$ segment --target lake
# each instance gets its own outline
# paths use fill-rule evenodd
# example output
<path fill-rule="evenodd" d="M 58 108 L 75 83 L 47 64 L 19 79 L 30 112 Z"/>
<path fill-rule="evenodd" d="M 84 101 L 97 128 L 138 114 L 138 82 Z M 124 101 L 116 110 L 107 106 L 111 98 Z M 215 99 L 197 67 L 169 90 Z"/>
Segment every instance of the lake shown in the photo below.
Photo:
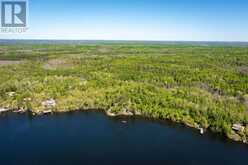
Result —
<path fill-rule="evenodd" d="M 135 164 L 141 164 L 182 165 L 180 164 L 189 165 L 243 165 L 248 163 L 248 146 L 243 144 L 235 143 L 210 134 L 200 135 L 198 131 L 176 124 L 158 122 L 142 119 L 113 119 L 106 116 L 101 112 L 79 112 L 69 113 L 47 116 L 32 117 L 28 115 L 9 114 L 1 115 L 0 120 L 0 165 L 41 165 L 70 164 L 75 165 L 80 164 L 84 165 L 89 164 L 98 164 L 105 165 L 116 164 L 120 165 Z"/>

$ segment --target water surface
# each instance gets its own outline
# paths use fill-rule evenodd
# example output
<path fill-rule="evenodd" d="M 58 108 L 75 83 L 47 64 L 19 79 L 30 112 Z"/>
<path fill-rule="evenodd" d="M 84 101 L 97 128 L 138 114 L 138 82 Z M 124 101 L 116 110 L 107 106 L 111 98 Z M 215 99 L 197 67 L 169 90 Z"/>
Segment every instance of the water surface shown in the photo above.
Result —
<path fill-rule="evenodd" d="M 138 164 L 185 165 L 243 165 L 248 163 L 248 148 L 246 145 L 235 143 L 216 137 L 208 135 L 201 136 L 198 131 L 192 130 L 179 125 L 154 122 L 142 119 L 126 119 L 127 123 L 122 123 L 123 119 L 112 119 L 101 113 L 93 112 L 78 112 L 74 113 L 37 117 L 33 118 L 27 115 L 8 114 L 0 117 L 0 165 L 41 165 L 70 164 L 74 165 L 81 164 L 99 164 L 103 165 L 116 164 L 121 165 L 134 164 Z"/>

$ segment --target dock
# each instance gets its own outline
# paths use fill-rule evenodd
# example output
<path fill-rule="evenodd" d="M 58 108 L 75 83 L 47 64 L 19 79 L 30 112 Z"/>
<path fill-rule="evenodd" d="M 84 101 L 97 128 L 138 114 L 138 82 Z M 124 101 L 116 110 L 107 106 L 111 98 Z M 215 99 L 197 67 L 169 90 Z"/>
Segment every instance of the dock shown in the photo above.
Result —
<path fill-rule="evenodd" d="M 45 114 L 51 114 L 52 112 L 52 110 L 46 110 L 41 113 Z"/>
<path fill-rule="evenodd" d="M 0 113 L 2 113 L 10 111 L 10 109 L 2 108 L 0 108 Z"/>

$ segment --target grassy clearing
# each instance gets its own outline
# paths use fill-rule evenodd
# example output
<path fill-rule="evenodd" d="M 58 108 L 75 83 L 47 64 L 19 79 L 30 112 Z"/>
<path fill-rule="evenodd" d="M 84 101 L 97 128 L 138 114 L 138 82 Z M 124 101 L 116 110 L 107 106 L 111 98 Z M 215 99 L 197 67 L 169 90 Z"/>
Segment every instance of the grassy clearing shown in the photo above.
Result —
<path fill-rule="evenodd" d="M 57 112 L 73 111 L 79 109 L 103 109 L 112 113 L 128 112 L 158 119 L 165 119 L 184 124 L 192 127 L 208 129 L 238 141 L 248 141 L 248 47 L 215 47 L 172 45 L 114 45 L 28 45 L 0 46 L 0 61 L 23 61 L 14 65 L 0 65 L 0 108 L 19 109 L 30 110 L 38 114 L 47 109 L 42 102 L 53 98 L 56 102 L 56 106 L 50 107 L 52 111 Z M 232 124 L 241 124 L 246 128 L 241 131 L 235 132 L 232 128 Z"/>

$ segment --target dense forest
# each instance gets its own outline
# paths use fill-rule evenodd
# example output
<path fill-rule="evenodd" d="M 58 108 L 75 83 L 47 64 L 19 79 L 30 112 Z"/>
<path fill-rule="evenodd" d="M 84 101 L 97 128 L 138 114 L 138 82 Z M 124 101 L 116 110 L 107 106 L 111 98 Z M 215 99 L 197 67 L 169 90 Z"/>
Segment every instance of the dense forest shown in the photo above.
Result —
<path fill-rule="evenodd" d="M 13 111 L 30 111 L 35 115 L 50 111 L 54 113 L 64 112 L 77 110 L 94 109 L 104 110 L 107 114 L 114 116 L 119 115 L 128 115 L 132 116 L 139 115 L 146 117 L 163 120 L 168 120 L 199 129 L 210 130 L 234 140 L 247 143 L 248 139 L 248 47 L 228 46 L 204 46 L 175 44 L 167 45 L 117 44 L 82 45 L 64 44 L 55 45 L 49 44 L 0 45 L 0 109 L 5 109 Z"/>

